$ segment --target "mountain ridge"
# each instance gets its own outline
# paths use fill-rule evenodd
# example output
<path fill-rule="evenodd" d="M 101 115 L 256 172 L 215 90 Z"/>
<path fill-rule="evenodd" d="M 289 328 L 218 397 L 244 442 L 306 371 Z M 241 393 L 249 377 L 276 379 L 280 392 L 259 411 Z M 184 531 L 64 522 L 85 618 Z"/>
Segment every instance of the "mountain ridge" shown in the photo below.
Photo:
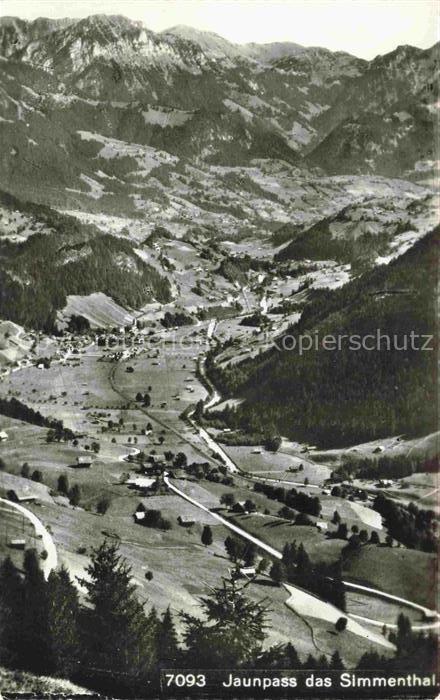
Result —
<path fill-rule="evenodd" d="M 156 174 L 167 172 L 167 178 L 190 165 L 198 167 L 251 167 L 254 160 L 280 161 L 306 172 L 342 175 L 350 173 L 422 178 L 438 157 L 432 144 L 436 110 L 436 91 L 432 88 L 439 45 L 427 50 L 404 46 L 368 63 L 346 53 L 282 42 L 236 45 L 213 33 L 180 26 L 156 33 L 122 15 L 95 15 L 79 20 L 37 20 L 29 22 L 9 17 L 0 22 L 0 52 L 2 56 L 0 80 L 0 138 L 3 144 L 1 186 L 22 198 L 35 197 L 35 174 L 44 169 L 49 202 L 72 210 L 72 196 L 83 198 L 86 209 L 95 209 L 121 190 L 137 199 L 144 187 L 156 186 Z M 89 197 L 84 182 L 96 182 Z"/>

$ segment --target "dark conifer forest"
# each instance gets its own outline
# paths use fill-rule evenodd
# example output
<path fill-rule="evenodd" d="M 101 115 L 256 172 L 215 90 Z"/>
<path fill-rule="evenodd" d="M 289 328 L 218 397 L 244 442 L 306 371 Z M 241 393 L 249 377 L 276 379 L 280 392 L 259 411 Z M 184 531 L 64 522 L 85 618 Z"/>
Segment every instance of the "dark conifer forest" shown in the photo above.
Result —
<path fill-rule="evenodd" d="M 299 322 L 287 332 L 298 343 L 295 350 L 284 349 L 282 336 L 277 343 L 278 347 L 238 365 L 222 370 L 214 364 L 215 351 L 208 359 L 207 367 L 213 381 L 226 396 L 244 397 L 245 401 L 233 410 L 227 409 L 221 416 L 229 426 L 263 436 L 272 430 L 299 441 L 305 441 L 324 447 L 338 447 L 402 433 L 411 436 L 435 432 L 437 425 L 436 376 L 436 312 L 434 292 L 437 280 L 437 251 L 439 230 L 436 229 L 398 259 L 365 274 L 334 291 L 320 290 L 314 292 Z M 340 350 L 327 350 L 320 346 L 298 354 L 300 334 L 322 339 L 329 334 L 340 339 Z M 382 339 L 377 350 L 353 349 L 349 336 L 360 338 L 370 335 L 369 345 L 376 342 L 378 330 L 387 335 L 390 340 Z M 285 347 L 292 347 L 291 337 Z"/>
<path fill-rule="evenodd" d="M 43 576 L 35 550 L 26 550 L 21 571 L 7 557 L 0 566 L 0 664 L 12 668 L 72 680 L 101 693 L 124 698 L 155 695 L 159 689 L 159 669 L 212 668 L 345 669 L 339 654 L 301 660 L 291 643 L 267 647 L 267 603 L 252 601 L 246 594 L 246 584 L 233 575 L 221 582 L 200 600 L 201 617 L 185 613 L 180 616 L 183 626 L 183 637 L 177 634 L 175 622 L 169 608 L 161 614 L 139 602 L 131 578 L 131 568 L 116 546 L 105 542 L 92 551 L 87 580 L 81 582 L 88 593 L 84 603 L 80 602 L 78 591 L 64 567 L 51 572 L 47 581 Z M 436 648 L 434 636 L 413 633 L 409 619 L 400 614 L 397 630 L 391 637 L 397 648 L 395 658 L 382 658 L 376 653 L 365 653 L 357 667 L 389 670 L 404 669 L 410 657 L 420 673 L 432 671 Z M 297 572 L 291 575 L 300 583 L 311 574 L 311 564 L 302 544 L 299 549 L 285 546 L 282 565 L 288 573 L 296 561 Z M 338 633 L 345 633 L 342 618 Z"/>

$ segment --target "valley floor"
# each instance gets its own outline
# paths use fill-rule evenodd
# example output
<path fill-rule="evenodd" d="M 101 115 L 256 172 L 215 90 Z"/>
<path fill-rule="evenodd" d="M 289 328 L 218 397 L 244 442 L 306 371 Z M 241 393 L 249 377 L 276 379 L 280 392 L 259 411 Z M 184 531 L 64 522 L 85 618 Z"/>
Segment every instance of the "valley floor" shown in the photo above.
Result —
<path fill-rule="evenodd" d="M 148 349 L 140 347 L 119 361 L 110 360 L 111 351 L 91 344 L 70 363 L 53 365 L 43 371 L 30 366 L 13 373 L 0 384 L 1 396 L 14 396 L 45 415 L 55 415 L 80 436 L 78 444 L 46 442 L 47 429 L 5 418 L 2 422 L 9 436 L 1 450 L 9 471 L 0 473 L 0 484 L 3 494 L 26 487 L 32 492 L 34 483 L 20 476 L 23 461 L 42 472 L 42 484 L 34 485 L 38 500 L 25 506 L 41 520 L 53 538 L 60 563 L 65 564 L 73 578 L 83 576 L 91 548 L 104 538 L 117 540 L 132 567 L 140 598 L 162 611 L 170 604 L 172 611 L 198 612 L 198 597 L 220 581 L 232 567 L 223 545 L 232 516 L 219 500 L 222 494 L 231 492 L 238 501 L 254 500 L 256 514 L 236 516 L 232 520 L 253 536 L 279 551 L 286 541 L 302 542 L 312 559 L 333 562 L 346 542 L 330 538 L 332 513 L 337 509 L 344 521 L 383 535 L 382 521 L 371 505 L 329 495 L 325 484 L 332 467 L 321 459 L 319 465 L 287 442 L 277 454 L 251 448 L 224 448 L 236 470 L 229 469 L 234 484 L 227 486 L 204 479 L 197 480 L 178 470 L 165 494 L 145 496 L 136 485 L 136 464 L 133 460 L 139 450 L 153 456 L 183 452 L 189 462 L 207 462 L 214 467 L 221 465 L 215 439 L 207 440 L 197 426 L 185 416 L 198 399 L 206 399 L 207 393 L 197 374 L 204 351 L 188 341 L 186 328 L 177 331 L 162 331 Z M 350 666 L 372 645 L 387 646 L 386 638 L 378 638 L 376 626 L 358 618 L 344 634 L 330 635 L 335 617 L 311 613 L 262 575 L 247 588 L 253 600 L 268 599 L 271 607 L 267 644 L 292 641 L 302 657 L 318 650 L 329 655 L 337 648 Z M 419 596 L 397 576 L 387 585 L 389 563 L 399 552 L 406 555 L 406 565 L 415 575 L 431 556 L 411 550 L 371 546 L 362 548 L 358 562 L 345 575 L 356 581 L 432 606 L 431 592 Z M 279 504 L 253 490 L 253 480 L 297 485 L 306 493 L 320 496 L 325 531 L 315 525 L 295 526 L 278 516 Z M 423 623 L 422 615 L 404 605 L 355 593 L 347 596 L 348 612 L 392 627 L 399 612 L 409 613 L 415 627 Z M 148 508 L 158 508 L 173 526 L 166 532 L 143 527 L 134 523 L 134 514 L 141 501 Z M 2 511 L 2 552 L 8 552 L 13 534 L 24 534 L 28 546 L 33 543 L 31 534 L 23 532 L 21 523 L 9 520 L 7 528 Z M 74 507 L 56 488 L 61 474 L 80 487 L 81 501 Z M 213 532 L 213 544 L 206 547 L 199 541 L 204 524 L 209 524 Z M 136 394 L 148 391 L 152 401 L 147 409 L 136 400 Z M 77 468 L 77 457 L 93 454 L 90 468 Z M 209 324 L 198 325 L 192 340 L 202 342 Z M 96 514 L 97 504 L 104 497 L 109 505 L 104 515 Z M 361 562 L 377 552 L 377 562 L 363 568 Z M 301 483 L 290 469 L 302 462 Z M 196 505 L 177 495 L 173 486 L 191 496 Z M 98 452 L 91 454 L 91 443 L 100 443 Z M 153 571 L 153 579 L 147 582 L 145 572 Z"/>

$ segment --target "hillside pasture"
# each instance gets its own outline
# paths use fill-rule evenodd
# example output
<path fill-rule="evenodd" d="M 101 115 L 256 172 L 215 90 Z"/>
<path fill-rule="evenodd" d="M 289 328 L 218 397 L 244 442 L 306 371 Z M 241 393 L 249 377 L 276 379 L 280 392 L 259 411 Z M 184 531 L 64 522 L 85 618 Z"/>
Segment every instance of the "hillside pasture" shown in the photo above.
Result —
<path fill-rule="evenodd" d="M 307 478 L 311 484 L 318 485 L 330 477 L 330 470 L 324 465 L 315 464 L 306 458 L 299 454 L 290 454 L 282 449 L 276 453 L 267 451 L 261 446 L 224 446 L 225 450 L 230 457 L 243 471 L 247 471 L 258 476 L 302 483 Z M 288 471 L 294 469 L 298 471 Z"/>
<path fill-rule="evenodd" d="M 295 540 L 299 546 L 301 542 L 314 563 L 322 562 L 333 563 L 338 559 L 342 548 L 346 546 L 346 540 L 327 538 L 313 526 L 299 526 L 278 517 L 259 514 L 243 515 L 229 514 L 229 519 L 235 524 L 281 552 L 286 541 L 292 544 Z"/>
<path fill-rule="evenodd" d="M 435 608 L 437 592 L 436 583 L 436 560 L 435 555 L 415 550 L 406 549 L 402 547 L 391 547 L 366 545 L 359 550 L 355 555 L 345 560 L 343 574 L 347 580 L 367 586 L 371 586 L 400 597 L 405 598 L 431 609 Z"/>
<path fill-rule="evenodd" d="M 61 329 L 67 325 L 68 321 L 72 315 L 80 316 L 87 319 L 92 329 L 97 329 L 130 325 L 133 321 L 133 316 L 125 309 L 104 293 L 100 292 L 96 292 L 85 296 L 75 295 L 68 295 L 65 307 L 57 313 L 57 326 Z"/>

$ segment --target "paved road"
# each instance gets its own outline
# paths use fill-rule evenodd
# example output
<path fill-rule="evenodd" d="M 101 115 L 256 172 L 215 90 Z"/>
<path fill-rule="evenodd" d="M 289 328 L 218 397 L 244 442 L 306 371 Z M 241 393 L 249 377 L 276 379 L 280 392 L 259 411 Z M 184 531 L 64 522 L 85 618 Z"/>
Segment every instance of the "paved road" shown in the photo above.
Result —
<path fill-rule="evenodd" d="M 188 415 L 188 421 L 195 430 L 196 430 L 200 437 L 211 450 L 217 454 L 219 458 L 232 473 L 238 473 L 241 471 L 238 467 L 233 461 L 221 447 L 209 434 L 205 429 L 197 425 L 193 419 Z"/>
<path fill-rule="evenodd" d="M 357 590 L 377 597 L 381 597 L 387 600 L 410 607 L 421 612 L 428 617 L 434 616 L 440 621 L 440 615 L 436 612 L 416 603 L 412 602 L 400 597 L 369 587 L 344 581 L 344 584 L 346 588 Z"/>
<path fill-rule="evenodd" d="M 57 567 L 57 551 L 52 537 L 43 524 L 35 514 L 21 505 L 12 501 L 6 499 L 0 498 L 0 502 L 4 503 L 17 510 L 29 520 L 34 526 L 36 534 L 41 536 L 45 551 L 47 552 L 47 558 L 42 561 L 42 567 L 45 579 L 47 580 L 51 571 Z"/>
<path fill-rule="evenodd" d="M 292 486 L 304 486 L 304 482 L 298 482 L 257 476 L 244 474 L 242 470 L 212 437 L 192 419 L 193 412 L 189 415 L 188 419 L 191 424 L 198 432 L 200 436 L 211 449 L 219 455 L 220 459 L 224 462 L 231 472 L 240 473 L 242 477 L 252 481 L 257 481 L 289 485 Z M 214 405 L 222 400 L 222 398 L 206 373 L 205 364 L 205 357 L 200 357 L 198 364 L 198 368 L 199 374 L 209 393 L 207 398 L 204 402 L 204 409 L 210 408 Z M 319 489 L 320 487 L 313 484 L 308 484 L 309 488 Z"/>
<path fill-rule="evenodd" d="M 254 544 L 274 557 L 280 560 L 282 559 L 282 553 L 259 539 L 251 535 L 247 532 L 211 510 L 196 500 L 186 494 L 171 483 L 168 476 L 164 476 L 164 480 L 166 484 L 172 491 L 197 507 L 208 513 L 226 527 Z M 345 587 L 368 592 L 368 594 L 383 598 L 417 610 L 436 618 L 432 623 L 428 623 L 419 628 L 425 630 L 438 628 L 440 621 L 440 615 L 434 611 L 431 611 L 413 602 L 376 589 L 358 585 L 343 581 Z M 356 615 L 348 614 L 348 617 L 352 617 L 381 627 L 385 624 L 390 627 L 386 622 L 378 620 L 372 620 L 368 618 L 362 618 Z M 412 629 L 417 629 L 414 625 Z"/>
<path fill-rule="evenodd" d="M 213 511 L 179 489 L 172 483 L 167 475 L 165 475 L 164 480 L 169 489 L 190 503 L 208 513 L 214 518 L 226 527 L 242 537 L 253 543 L 272 556 L 278 559 L 282 560 L 282 553 L 258 539 Z"/>
<path fill-rule="evenodd" d="M 164 481 L 170 489 L 189 502 L 208 513 L 225 526 L 247 540 L 252 542 L 275 558 L 282 559 L 282 553 L 243 530 L 216 513 L 212 512 L 205 506 L 181 491 L 170 482 L 169 478 L 165 476 Z M 406 599 L 395 596 L 376 589 L 361 586 L 344 581 L 343 582 L 346 587 L 361 590 L 365 592 L 420 611 L 429 616 L 435 616 L 437 621 L 427 625 L 424 629 L 432 629 L 437 627 L 440 615 Z M 172 432 L 200 453 L 206 456 L 204 452 L 194 445 L 192 441 L 185 437 L 182 433 L 150 413 L 142 407 L 138 407 L 150 418 L 166 429 Z M 213 450 L 224 460 L 223 454 L 230 460 L 235 472 L 241 472 L 240 468 L 224 453 L 222 448 L 208 435 Z M 121 397 L 133 403 L 132 397 L 118 389 L 114 380 L 117 364 L 112 369 L 109 376 L 113 388 Z M 187 421 L 200 432 L 200 429 L 190 416 Z M 253 477 L 245 476 L 249 481 L 262 480 L 254 476 Z M 283 483 L 282 481 L 266 479 L 261 479 L 265 481 L 273 481 L 277 483 Z M 375 620 L 375 622 L 383 626 L 384 622 Z M 296 482 L 286 482 L 293 486 Z M 305 484 L 296 484 L 302 486 Z"/>
<path fill-rule="evenodd" d="M 391 623 L 386 623 L 362 616 L 351 613 L 349 617 L 356 619 L 374 626 L 383 628 L 384 623 L 388 629 L 398 629 L 397 624 Z M 423 631 L 431 631 L 440 627 L 440 618 L 436 621 L 431 623 L 421 624 L 411 624 L 411 629 L 416 632 Z"/>

